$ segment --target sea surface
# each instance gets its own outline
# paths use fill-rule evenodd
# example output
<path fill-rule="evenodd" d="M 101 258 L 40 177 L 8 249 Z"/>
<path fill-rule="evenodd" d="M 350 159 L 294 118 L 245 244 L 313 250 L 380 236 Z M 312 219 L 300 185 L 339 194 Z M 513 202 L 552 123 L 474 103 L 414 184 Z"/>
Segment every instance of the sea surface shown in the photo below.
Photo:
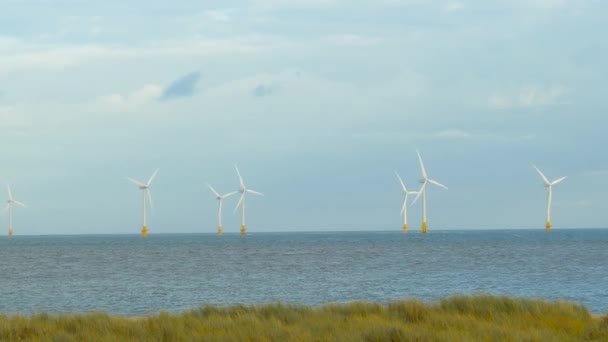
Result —
<path fill-rule="evenodd" d="M 102 310 L 114 314 L 136 316 L 163 310 L 178 312 L 206 304 L 244 304 L 282 302 L 314 305 L 323 303 L 359 300 L 384 302 L 411 297 L 429 301 L 454 294 L 491 294 L 573 301 L 584 304 L 593 313 L 608 313 L 608 229 L 556 229 L 550 233 L 540 230 L 431 231 L 426 236 L 414 231 L 404 234 L 399 232 L 281 233 L 252 233 L 243 237 L 236 234 L 153 234 L 143 241 L 138 235 L 22 236 L 0 239 L 0 311 L 12 314 L 42 311 L 76 313 Z"/>

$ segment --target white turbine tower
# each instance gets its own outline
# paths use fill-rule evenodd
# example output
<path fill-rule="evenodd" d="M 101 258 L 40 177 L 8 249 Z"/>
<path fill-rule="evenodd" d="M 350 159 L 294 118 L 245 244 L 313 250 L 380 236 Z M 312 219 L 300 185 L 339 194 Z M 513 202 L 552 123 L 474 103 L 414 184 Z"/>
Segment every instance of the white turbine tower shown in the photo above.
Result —
<path fill-rule="evenodd" d="M 536 170 L 542 178 L 544 183 L 545 188 L 547 188 L 547 201 L 546 214 L 547 218 L 545 227 L 547 232 L 550 232 L 551 228 L 551 220 L 550 216 L 551 214 L 552 192 L 552 187 L 557 184 L 563 181 L 567 177 L 562 177 L 552 182 L 550 182 L 544 174 L 534 165 L 532 165 Z"/>
<path fill-rule="evenodd" d="M 219 236 L 223 233 L 222 222 L 222 208 L 223 200 L 226 198 L 238 193 L 238 191 L 236 191 L 222 195 L 217 192 L 211 185 L 207 183 L 207 185 L 209 188 L 213 193 L 218 201 L 218 228 L 217 232 Z"/>
<path fill-rule="evenodd" d="M 423 208 L 423 218 L 422 225 L 421 229 L 423 234 L 426 234 L 428 225 L 427 224 L 426 201 L 426 187 L 428 183 L 432 184 L 445 189 L 445 190 L 449 189 L 447 187 L 432 179 L 428 178 L 422 159 L 418 150 L 417 151 L 418 158 L 423 178 L 420 181 L 422 184 L 418 194 L 415 199 L 412 203 L 413 205 L 422 194 Z"/>
<path fill-rule="evenodd" d="M 12 217 L 12 209 L 14 204 L 21 205 L 19 206 L 25 207 L 27 206 L 23 203 L 19 201 L 14 199 L 10 186 L 11 185 L 7 185 L 8 192 L 8 196 L 7 205 L 5 208 L 8 212 L 9 225 L 8 236 L 11 237 L 13 236 Z"/>
<path fill-rule="evenodd" d="M 404 198 L 402 207 L 401 212 L 403 216 L 403 232 L 406 233 L 407 231 L 407 203 L 408 197 L 411 193 L 413 195 L 418 194 L 418 192 L 412 191 L 408 191 L 402 179 L 396 171 L 395 172 L 395 173 L 399 181 L 402 188 Z"/>
<path fill-rule="evenodd" d="M 242 210 L 241 216 L 242 220 L 241 228 L 240 232 L 242 236 L 246 234 L 245 215 L 245 197 L 246 193 L 249 193 L 261 196 L 265 196 L 263 194 L 253 190 L 246 187 L 239 171 L 238 167 L 235 165 L 236 172 L 239 178 L 240 186 L 239 192 L 241 193 L 240 199 L 235 208 L 235 212 L 240 205 Z"/>
<path fill-rule="evenodd" d="M 127 179 L 136 185 L 142 190 L 143 202 L 143 223 L 141 233 L 142 238 L 145 238 L 147 235 L 146 208 L 146 196 L 148 200 L 152 210 L 153 206 L 152 198 L 149 187 L 156 176 L 159 170 L 158 168 L 152 175 L 149 179 L 147 183 L 145 183 L 129 178 Z"/>

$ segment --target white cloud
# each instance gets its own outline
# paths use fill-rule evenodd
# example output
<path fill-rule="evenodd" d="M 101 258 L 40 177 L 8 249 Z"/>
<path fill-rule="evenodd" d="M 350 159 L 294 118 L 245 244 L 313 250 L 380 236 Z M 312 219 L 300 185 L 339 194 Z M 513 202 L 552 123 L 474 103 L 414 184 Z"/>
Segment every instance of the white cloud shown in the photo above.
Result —
<path fill-rule="evenodd" d="M 269 10 L 277 9 L 281 9 L 314 8 L 325 8 L 337 6 L 340 0 L 255 0 L 254 5 L 259 8 Z"/>
<path fill-rule="evenodd" d="M 453 12 L 455 11 L 462 10 L 465 6 L 462 2 L 456 1 L 451 1 L 444 5 L 443 10 L 445 12 Z"/>
<path fill-rule="evenodd" d="M 524 3 L 530 6 L 531 6 L 543 9 L 553 9 L 561 7 L 566 4 L 564 0 L 524 0 Z"/>
<path fill-rule="evenodd" d="M 552 86 L 547 88 L 543 88 L 538 86 L 524 86 L 516 93 L 507 95 L 499 94 L 491 95 L 488 99 L 488 104 L 491 108 L 498 109 L 521 108 L 526 108 L 551 105 L 556 104 L 558 100 L 564 96 L 567 92 L 566 88 L 562 86 Z"/>
<path fill-rule="evenodd" d="M 165 42 L 160 42 L 143 46 L 130 47 L 107 45 L 70 45 L 34 44 L 21 41 L 9 40 L 0 40 L 0 74 L 19 71 L 43 70 L 45 71 L 62 70 L 69 67 L 102 61 L 121 59 L 134 59 L 143 56 L 178 57 L 191 56 L 204 57 L 255 53 L 266 41 L 257 37 L 252 36 L 227 39 L 199 39 Z"/>
<path fill-rule="evenodd" d="M 445 130 L 435 133 L 434 136 L 440 138 L 468 138 L 472 136 L 467 132 L 459 129 L 447 129 L 449 130 Z"/>
<path fill-rule="evenodd" d="M 325 42 L 335 45 L 343 46 L 362 47 L 368 47 L 374 45 L 379 42 L 379 39 L 367 36 L 360 35 L 356 34 L 339 34 L 335 35 L 331 35 L 324 38 Z"/>
<path fill-rule="evenodd" d="M 218 22 L 226 22 L 232 19 L 233 14 L 235 10 L 231 8 L 225 8 L 227 9 L 222 9 L 208 10 L 204 11 L 201 15 L 202 20 L 206 20 Z"/>
<path fill-rule="evenodd" d="M 145 103 L 154 100 L 158 99 L 162 93 L 163 87 L 158 85 L 152 84 L 148 84 L 139 89 L 134 91 L 128 94 L 113 94 L 100 97 L 101 102 L 108 104 L 115 105 L 136 105 Z"/>
<path fill-rule="evenodd" d="M 18 110 L 12 106 L 0 106 L 0 127 L 20 127 L 27 126 L 31 125 L 31 118 Z"/>

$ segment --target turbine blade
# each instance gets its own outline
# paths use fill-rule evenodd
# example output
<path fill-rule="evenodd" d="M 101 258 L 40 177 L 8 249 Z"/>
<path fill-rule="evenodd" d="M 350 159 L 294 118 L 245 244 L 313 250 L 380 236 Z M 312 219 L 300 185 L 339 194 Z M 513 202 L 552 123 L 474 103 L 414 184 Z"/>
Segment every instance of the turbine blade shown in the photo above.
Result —
<path fill-rule="evenodd" d="M 427 174 L 425 168 L 420 154 L 418 150 L 416 150 L 417 156 L 418 156 L 419 162 L 421 169 L 423 177 L 424 178 L 426 179 L 427 178 Z"/>
<path fill-rule="evenodd" d="M 240 198 L 234 210 L 235 213 L 236 211 L 240 206 L 244 199 L 245 193 L 243 193 Z"/>
<path fill-rule="evenodd" d="M 238 191 L 233 191 L 235 192 L 231 192 L 227 194 L 221 196 L 223 199 L 228 197 L 233 196 L 233 195 L 238 193 Z"/>
<path fill-rule="evenodd" d="M 405 196 L 404 199 L 400 214 L 403 215 L 404 212 L 406 208 L 407 196 Z"/>
<path fill-rule="evenodd" d="M 19 201 L 15 200 L 13 200 L 13 203 L 17 204 L 23 207 L 25 207 L 27 206 L 23 203 Z"/>
<path fill-rule="evenodd" d="M 10 187 L 11 186 L 7 184 L 8 194 L 9 199 L 12 200 L 13 200 L 13 197 L 12 192 Z"/>
<path fill-rule="evenodd" d="M 542 178 L 545 183 L 545 185 L 549 185 L 551 184 L 543 173 L 534 165 L 532 165 L 536 170 Z"/>
<path fill-rule="evenodd" d="M 147 185 L 142 182 L 135 180 L 131 178 L 126 178 L 130 181 L 135 184 L 139 186 L 146 187 Z"/>
<path fill-rule="evenodd" d="M 152 197 L 150 189 L 145 189 L 144 191 L 148 192 L 147 193 L 148 200 L 150 205 L 150 210 L 153 214 L 154 210 L 153 204 Z"/>
<path fill-rule="evenodd" d="M 261 196 L 265 196 L 261 193 L 250 189 L 247 189 L 246 192 Z"/>
<path fill-rule="evenodd" d="M 152 182 L 156 176 L 159 170 L 160 169 L 156 169 L 156 170 L 153 174 L 149 179 L 146 185 L 149 186 Z"/>
<path fill-rule="evenodd" d="M 216 197 L 222 197 L 208 182 L 207 185 L 209 188 L 213 193 Z"/>
<path fill-rule="evenodd" d="M 238 175 L 241 188 L 245 188 L 244 182 L 237 165 L 235 163 L 235 167 L 237 174 Z"/>
<path fill-rule="evenodd" d="M 404 192 L 407 192 L 407 190 L 402 179 L 399 174 L 398 174 L 396 170 L 395 173 L 399 181 Z"/>
<path fill-rule="evenodd" d="M 429 179 L 428 182 L 435 185 L 445 189 L 446 190 L 448 190 L 448 188 L 440 183 L 434 180 Z"/>
<path fill-rule="evenodd" d="M 563 177 L 562 177 L 552 182 L 551 185 L 555 185 L 561 182 L 567 178 L 567 176 Z"/>
<path fill-rule="evenodd" d="M 9 211 L 8 210 L 10 206 L 10 203 L 8 204 L 3 208 L 3 212 Z"/>
<path fill-rule="evenodd" d="M 419 198 L 423 193 L 425 189 L 427 182 L 425 181 L 418 192 L 414 200 L 411 204 L 411 206 L 415 204 Z"/>

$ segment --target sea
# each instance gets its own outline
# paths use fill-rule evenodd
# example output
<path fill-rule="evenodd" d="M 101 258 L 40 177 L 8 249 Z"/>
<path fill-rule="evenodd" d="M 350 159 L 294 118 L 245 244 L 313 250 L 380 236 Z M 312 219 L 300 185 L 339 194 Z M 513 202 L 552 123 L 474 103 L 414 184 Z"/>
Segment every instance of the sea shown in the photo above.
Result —
<path fill-rule="evenodd" d="M 54 313 L 78 313 L 98 311 L 127 316 L 140 316 L 161 311 L 180 312 L 208 304 L 225 305 L 237 304 L 288 303 L 314 305 L 360 301 L 386 302 L 413 297 L 430 303 L 454 294 L 486 294 L 578 302 L 594 313 L 608 313 L 608 229 L 555 229 L 549 233 L 539 230 L 432 230 L 425 236 L 416 231 L 366 232 L 250 233 L 245 236 L 227 233 L 221 236 L 213 234 L 151 234 L 145 240 L 137 235 L 19 236 L 0 238 L 0 312 L 11 314 L 29 314 L 44 311 Z"/>

